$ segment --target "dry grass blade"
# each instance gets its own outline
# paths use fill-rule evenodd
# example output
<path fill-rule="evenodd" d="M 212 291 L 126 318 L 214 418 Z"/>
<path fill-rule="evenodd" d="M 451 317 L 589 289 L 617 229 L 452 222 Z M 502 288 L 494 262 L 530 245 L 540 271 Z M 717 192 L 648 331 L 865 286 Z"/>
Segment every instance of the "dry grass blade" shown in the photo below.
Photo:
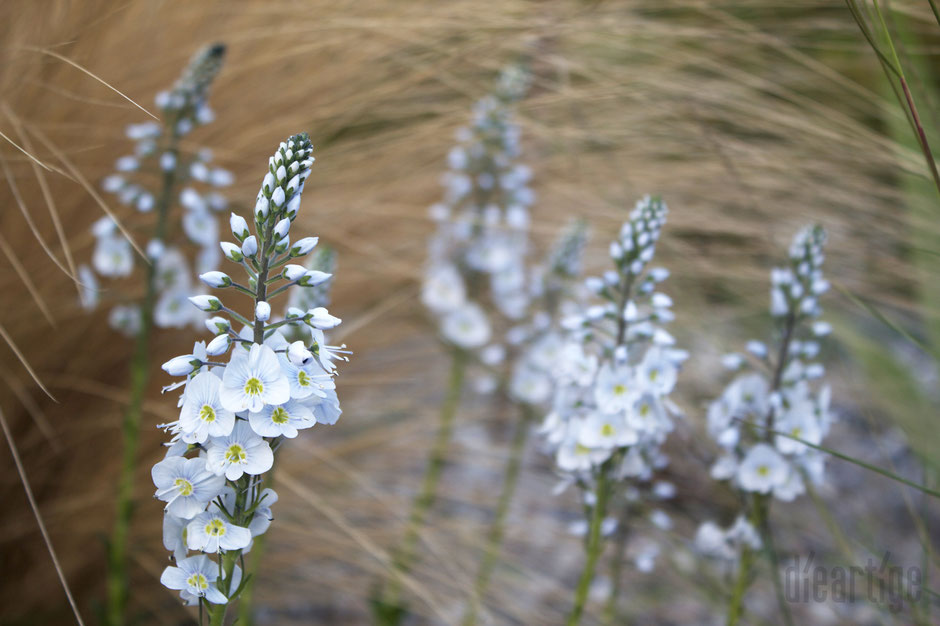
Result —
<path fill-rule="evenodd" d="M 68 58 L 53 51 L 42 48 L 28 46 L 23 48 L 50 56 L 62 61 L 86 74 L 96 80 L 110 89 L 155 120 L 159 120 L 159 118 L 148 110 L 112 85 L 86 68 Z"/>
<path fill-rule="evenodd" d="M 336 509 L 328 505 L 316 494 L 302 485 L 283 470 L 278 475 L 278 482 L 294 493 L 330 520 L 341 530 L 348 535 L 364 550 L 381 563 L 388 573 L 395 574 L 396 572 L 389 556 L 369 539 L 365 534 L 349 524 Z M 419 597 L 443 620 L 447 621 L 447 615 L 425 588 L 408 576 L 402 576 L 402 583 Z"/>
<path fill-rule="evenodd" d="M 57 402 L 56 399 L 46 387 L 31 366 L 17 346 L 5 328 L 0 323 L 0 335 L 8 345 L 33 379 L 37 384 L 52 400 Z"/>
<path fill-rule="evenodd" d="M 75 179 L 87 192 L 113 221 L 124 236 L 145 262 L 149 264 L 150 260 L 126 228 L 96 190 L 66 155 L 43 133 L 34 127 L 31 131 L 43 145 L 53 153 L 65 166 Z"/>
<path fill-rule="evenodd" d="M 10 449 L 15 465 L 32 510 L 62 586 L 77 622 L 81 626 L 85 626 L 78 609 L 55 551 L 32 491 L 16 446 L 2 410 L 0 410 L 0 424 Z"/>
<path fill-rule="evenodd" d="M 58 453 L 61 449 L 61 445 L 55 435 L 53 427 L 37 402 L 27 393 L 20 382 L 16 379 L 11 371 L 0 365 L 0 375 L 26 410 L 39 430 L 53 448 L 54 452 Z"/>
<path fill-rule="evenodd" d="M 0 234 L 0 249 L 8 259 L 16 272 L 26 287 L 38 307 L 51 325 L 55 327 L 56 323 L 48 307 L 42 298 L 29 275 L 4 237 Z"/>
<path fill-rule="evenodd" d="M 20 192 L 14 176 L 1 152 L 0 154 L 0 167 L 13 195 L 15 203 L 20 210 L 31 232 L 43 250 L 59 269 L 67 275 L 75 282 L 78 277 L 69 272 L 68 268 L 62 264 L 49 247 L 37 226 Z"/>
<path fill-rule="evenodd" d="M 71 274 L 75 279 L 75 286 L 81 293 L 81 288 L 77 276 L 77 270 L 65 231 L 45 174 L 37 165 L 35 160 L 31 160 L 31 164 L 56 233 Z M 22 123 L 5 102 L 0 104 L 5 114 L 15 126 L 18 136 L 28 151 L 33 152 L 33 147 L 28 137 L 24 132 Z"/>

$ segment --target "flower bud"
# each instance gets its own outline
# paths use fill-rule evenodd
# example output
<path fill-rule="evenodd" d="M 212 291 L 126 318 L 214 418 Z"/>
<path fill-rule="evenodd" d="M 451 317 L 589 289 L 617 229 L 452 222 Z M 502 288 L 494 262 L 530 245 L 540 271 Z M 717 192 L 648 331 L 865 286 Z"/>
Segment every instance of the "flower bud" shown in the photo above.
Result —
<path fill-rule="evenodd" d="M 262 187 L 263 195 L 269 198 L 276 186 L 276 181 L 274 175 L 269 171 L 265 176 L 263 180 Z"/>
<path fill-rule="evenodd" d="M 322 307 L 317 307 L 307 312 L 308 317 L 307 323 L 313 327 L 320 330 L 326 330 L 334 328 L 341 323 L 341 319 L 330 315 L 326 308 Z"/>
<path fill-rule="evenodd" d="M 224 273 L 219 271 L 211 271 L 200 275 L 199 278 L 207 285 L 214 288 L 224 288 L 232 285 L 232 279 Z"/>
<path fill-rule="evenodd" d="M 272 194 L 271 201 L 275 207 L 279 208 L 283 206 L 286 199 L 286 195 L 282 187 L 277 187 Z"/>
<path fill-rule="evenodd" d="M 222 309 L 222 303 L 217 297 L 210 295 L 198 295 L 196 296 L 189 297 L 189 301 L 193 303 L 198 308 L 203 311 L 218 311 Z"/>
<path fill-rule="evenodd" d="M 240 242 L 250 235 L 250 233 L 247 222 L 244 218 L 239 215 L 232 213 L 230 217 L 230 226 L 233 234 L 236 238 Z"/>
<path fill-rule="evenodd" d="M 289 264 L 283 269 L 282 275 L 285 279 L 291 282 L 295 282 L 300 280 L 307 274 L 307 269 L 300 265 L 294 264 Z"/>
<path fill-rule="evenodd" d="M 246 238 L 242 244 L 241 251 L 244 256 L 251 257 L 255 256 L 258 251 L 258 246 L 256 237 L 252 235 Z"/>
<path fill-rule="evenodd" d="M 293 257 L 302 256 L 307 254 L 315 248 L 318 242 L 318 237 L 306 237 L 294 243 L 290 250 L 290 256 Z"/>
<path fill-rule="evenodd" d="M 231 326 L 230 321 L 226 318 L 219 316 L 209 318 L 205 322 L 206 328 L 214 334 L 227 333 Z"/>
<path fill-rule="evenodd" d="M 267 322 L 269 320 L 271 312 L 271 307 L 269 303 L 265 301 L 261 301 L 256 304 L 255 311 L 255 318 L 263 322 Z"/>
<path fill-rule="evenodd" d="M 288 348 L 287 355 L 290 362 L 297 367 L 301 367 L 310 363 L 314 358 L 312 353 L 306 346 L 303 341 L 297 341 L 290 344 Z"/>
<path fill-rule="evenodd" d="M 201 366 L 201 362 L 192 355 L 181 355 L 173 358 L 162 365 L 163 370 L 172 376 L 187 376 Z"/>
<path fill-rule="evenodd" d="M 256 202 L 256 206 L 254 212 L 257 220 L 260 221 L 266 218 L 268 214 L 269 208 L 269 202 L 267 198 L 263 195 L 259 195 Z"/>
<path fill-rule="evenodd" d="M 332 274 L 316 270 L 307 270 L 299 282 L 300 285 L 310 287 L 318 285 L 328 280 L 332 277 Z"/>
<path fill-rule="evenodd" d="M 282 239 L 288 235 L 290 229 L 291 223 L 290 218 L 284 218 L 275 225 L 274 229 L 274 233 L 277 239 Z"/>
<path fill-rule="evenodd" d="M 220 242 L 220 246 L 227 259 L 234 262 L 239 262 L 244 258 L 240 247 L 230 242 Z"/>
<path fill-rule="evenodd" d="M 215 337 L 206 347 L 206 354 L 210 356 L 217 356 L 227 352 L 231 344 L 231 336 L 227 333 L 225 334 L 221 334 Z"/>
<path fill-rule="evenodd" d="M 290 245 L 290 240 L 289 236 L 286 236 L 277 243 L 275 247 L 275 254 L 282 254 L 287 251 Z"/>
<path fill-rule="evenodd" d="M 286 211 L 287 216 L 292 220 L 298 213 L 301 201 L 301 197 L 300 193 L 295 193 L 295 194 L 288 203 Z"/>

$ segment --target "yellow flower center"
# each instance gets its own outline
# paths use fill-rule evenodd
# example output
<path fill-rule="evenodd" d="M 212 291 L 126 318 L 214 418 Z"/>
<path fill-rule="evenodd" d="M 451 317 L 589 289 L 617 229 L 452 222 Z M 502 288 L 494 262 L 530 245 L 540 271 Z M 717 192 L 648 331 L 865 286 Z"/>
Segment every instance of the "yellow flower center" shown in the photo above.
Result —
<path fill-rule="evenodd" d="M 302 387 L 306 387 L 311 385 L 311 380 L 308 374 L 302 370 L 298 370 L 297 380 L 298 384 Z"/>
<path fill-rule="evenodd" d="M 205 527 L 205 531 L 208 535 L 217 537 L 225 534 L 226 530 L 224 522 L 221 520 L 216 518 L 211 520 Z"/>
<path fill-rule="evenodd" d="M 226 451 L 224 455 L 225 460 L 231 463 L 239 463 L 247 459 L 247 454 L 242 446 L 238 444 L 232 444 Z"/>
<path fill-rule="evenodd" d="M 272 421 L 276 424 L 286 424 L 289 420 L 289 415 L 285 409 L 281 407 L 277 407 L 272 413 L 271 417 Z"/>
<path fill-rule="evenodd" d="M 577 444 L 576 445 L 575 450 L 576 454 L 581 455 L 588 454 L 591 450 L 588 448 L 579 443 Z"/>
<path fill-rule="evenodd" d="M 651 369 L 649 373 L 649 380 L 651 381 L 655 381 L 659 375 L 659 371 L 655 369 Z"/>
<path fill-rule="evenodd" d="M 206 590 L 208 587 L 208 582 L 205 576 L 201 573 L 195 573 L 187 579 L 187 584 L 192 588 L 202 591 Z"/>
<path fill-rule="evenodd" d="M 216 417 L 216 413 L 212 407 L 208 405 L 204 405 L 200 410 L 198 417 L 204 422 L 210 423 L 215 421 Z"/>
<path fill-rule="evenodd" d="M 244 386 L 244 390 L 247 395 L 251 396 L 260 395 L 263 391 L 264 387 L 261 381 L 256 377 L 250 377 L 246 382 Z"/>
<path fill-rule="evenodd" d="M 609 437 L 613 435 L 615 431 L 612 425 L 606 422 L 601 429 L 601 434 L 605 437 Z"/>
<path fill-rule="evenodd" d="M 645 418 L 649 415 L 650 411 L 650 406 L 648 403 L 644 403 L 640 406 L 639 411 L 640 415 Z"/>
<path fill-rule="evenodd" d="M 177 478 L 174 483 L 178 490 L 180 496 L 189 496 L 193 494 L 193 486 L 191 482 L 186 479 L 182 478 Z"/>
<path fill-rule="evenodd" d="M 626 386 L 622 384 L 618 384 L 613 387 L 613 391 L 615 395 L 623 395 L 627 390 Z"/>
<path fill-rule="evenodd" d="M 764 465 L 760 465 L 762 466 L 758 466 L 756 471 L 759 476 L 765 477 L 769 474 L 770 470 L 768 466 Z"/>

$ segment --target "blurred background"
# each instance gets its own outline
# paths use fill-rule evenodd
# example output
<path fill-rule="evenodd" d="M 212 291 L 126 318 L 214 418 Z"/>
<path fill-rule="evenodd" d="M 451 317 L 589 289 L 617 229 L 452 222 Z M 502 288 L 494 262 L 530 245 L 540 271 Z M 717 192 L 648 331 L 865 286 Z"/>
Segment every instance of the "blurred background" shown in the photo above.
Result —
<path fill-rule="evenodd" d="M 116 158 L 131 149 L 123 127 L 148 117 L 115 90 L 152 111 L 153 95 L 171 85 L 194 51 L 207 42 L 225 42 L 229 56 L 210 93 L 216 121 L 186 138 L 214 150 L 217 162 L 237 176 L 227 193 L 236 208 L 252 207 L 269 155 L 283 137 L 308 130 L 317 156 L 295 232 L 318 236 L 339 251 L 331 312 L 345 320 L 333 338 L 356 352 L 337 380 L 344 413 L 338 424 L 305 432 L 279 453 L 277 517 L 267 539 L 254 596 L 258 624 L 368 623 L 368 592 L 383 573 L 418 485 L 446 383 L 447 357 L 418 298 L 431 205 L 439 199 L 447 153 L 476 100 L 489 92 L 501 67 L 527 56 L 534 85 L 518 108 L 525 162 L 533 169 L 533 237 L 542 252 L 572 215 L 591 222 L 587 269 L 605 270 L 607 244 L 639 196 L 660 193 L 671 209 L 657 257 L 673 274 L 666 286 L 676 303 L 675 335 L 692 356 L 681 376 L 677 399 L 686 414 L 668 446 L 676 496 L 659 507 L 672 515 L 675 527 L 665 532 L 638 516 L 630 528 L 664 546 L 652 575 L 627 566 L 623 583 L 624 624 L 721 623 L 724 606 L 721 571 L 695 557 L 690 542 L 701 520 L 733 521 L 738 501 L 704 472 L 714 453 L 703 434 L 704 408 L 727 380 L 716 359 L 766 329 L 768 273 L 801 225 L 816 220 L 830 231 L 826 270 L 835 287 L 822 303 L 836 331 L 825 352 L 839 420 L 827 445 L 921 483 L 934 484 L 938 442 L 935 361 L 892 328 L 893 324 L 927 342 L 938 320 L 936 196 L 924 160 L 878 62 L 844 4 L 820 0 L 712 2 L 696 0 L 440 2 L 5 1 L 0 6 L 0 253 L 0 402 L 68 581 L 87 623 L 95 623 L 105 593 L 106 541 L 113 519 L 132 342 L 109 329 L 105 313 L 81 310 L 73 281 L 55 264 L 89 262 L 94 241 L 88 227 L 109 207 L 133 223 L 133 213 L 97 191 Z M 466 390 L 437 503 L 422 537 L 411 624 L 457 622 L 472 584 L 505 460 L 514 412 Z M 939 540 L 936 500 L 833 458 L 827 488 L 775 511 L 778 547 L 785 556 L 810 553 L 827 565 L 860 565 L 889 551 L 897 565 L 934 567 L 927 547 Z M 554 497 L 552 463 L 532 436 L 507 524 L 506 545 L 480 619 L 489 624 L 560 624 L 584 557 L 568 527 L 583 515 L 573 490 Z M 167 559 L 148 469 L 162 454 L 163 433 L 150 426 L 177 418 L 173 400 L 160 396 L 162 361 L 191 350 L 193 331 L 156 330 L 135 490 L 137 505 L 130 541 L 131 619 L 138 624 L 192 624 L 193 614 L 157 582 Z M 0 624 L 68 624 L 73 619 L 9 453 L 0 453 Z M 932 94 L 939 28 L 925 2 L 892 2 L 892 28 L 904 29 L 911 83 Z M 793 605 L 797 623 L 910 623 L 880 603 Z M 764 576 L 748 596 L 754 623 L 774 623 L 774 592 Z M 56 399 L 52 400 L 32 381 L 23 358 Z M 590 624 L 601 615 L 598 603 L 587 608 Z M 928 130 L 938 121 L 925 111 Z"/>

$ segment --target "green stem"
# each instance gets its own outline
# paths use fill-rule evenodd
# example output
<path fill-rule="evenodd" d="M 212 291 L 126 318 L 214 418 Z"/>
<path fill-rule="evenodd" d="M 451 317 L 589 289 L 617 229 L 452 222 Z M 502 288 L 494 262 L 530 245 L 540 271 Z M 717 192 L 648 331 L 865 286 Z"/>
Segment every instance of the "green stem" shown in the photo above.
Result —
<path fill-rule="evenodd" d="M 770 496 L 764 495 L 757 495 L 757 505 L 760 509 L 759 520 L 759 529 L 763 544 L 764 552 L 772 569 L 771 576 L 781 616 L 787 626 L 792 626 L 792 618 L 790 614 L 789 606 L 786 600 L 780 575 L 779 561 L 777 552 L 775 548 L 769 517 Z"/>
<path fill-rule="evenodd" d="M 230 588 L 233 572 L 238 559 L 241 554 L 241 549 L 222 552 L 222 574 L 223 584 L 222 593 L 229 597 L 229 594 L 234 590 Z M 228 608 L 234 600 L 232 597 L 228 603 L 218 605 L 209 604 L 209 626 L 223 626 L 226 614 Z M 242 572 L 242 576 L 248 575 L 246 572 Z"/>
<path fill-rule="evenodd" d="M 427 514 L 436 499 L 437 487 L 446 458 L 447 451 L 452 435 L 454 421 L 462 389 L 467 355 L 461 350 L 454 348 L 447 392 L 441 408 L 438 430 L 425 471 L 420 492 L 414 500 L 408 520 L 404 537 L 393 557 L 392 564 L 393 571 L 384 591 L 379 591 L 378 596 L 372 601 L 377 623 L 392 625 L 399 623 L 404 616 L 404 612 L 401 606 L 401 597 L 402 576 L 410 571 L 415 559 L 416 545 Z"/>
<path fill-rule="evenodd" d="M 751 569 L 753 562 L 753 551 L 746 545 L 741 547 L 741 551 L 739 557 L 737 578 L 730 598 L 727 622 L 727 626 L 736 626 L 743 614 L 743 599 L 750 582 Z"/>
<path fill-rule="evenodd" d="M 603 616 L 603 623 L 611 625 L 616 623 L 618 601 L 620 596 L 623 567 L 626 556 L 626 547 L 628 535 L 627 526 L 629 515 L 629 507 L 625 502 L 622 512 L 616 535 L 613 558 L 610 569 L 611 586 Z"/>
<path fill-rule="evenodd" d="M 522 418 L 517 425 L 505 471 L 504 478 L 493 521 L 488 534 L 488 540 L 477 576 L 469 604 L 462 623 L 466 626 L 470 626 L 476 623 L 478 611 L 500 553 L 504 534 L 506 517 L 517 485 L 521 463 L 529 430 L 529 424 L 532 411 L 530 407 L 524 405 Z"/>
<path fill-rule="evenodd" d="M 117 494 L 117 509 L 115 522 L 109 544 L 107 595 L 107 623 L 113 626 L 119 626 L 125 623 L 125 612 L 128 598 L 127 543 L 134 506 L 133 496 L 143 399 L 146 393 L 149 379 L 150 355 L 149 343 L 153 324 L 153 311 L 156 301 L 156 264 L 154 259 L 147 267 L 145 296 L 141 306 L 141 325 L 136 338 L 135 348 L 130 368 L 131 372 L 130 401 L 122 421 L 122 462 Z M 162 188 L 158 202 L 154 239 L 162 242 L 166 235 L 168 215 L 175 182 L 175 172 L 164 172 Z M 176 136 L 172 135 L 170 151 L 176 154 Z"/>
<path fill-rule="evenodd" d="M 586 547 L 586 562 L 576 588 L 574 605 L 567 621 L 567 626 L 575 626 L 580 623 L 598 560 L 603 548 L 603 539 L 601 531 L 602 523 L 606 514 L 607 504 L 610 493 L 609 482 L 606 471 L 603 467 L 597 476 L 596 500 L 592 513 Z"/>

